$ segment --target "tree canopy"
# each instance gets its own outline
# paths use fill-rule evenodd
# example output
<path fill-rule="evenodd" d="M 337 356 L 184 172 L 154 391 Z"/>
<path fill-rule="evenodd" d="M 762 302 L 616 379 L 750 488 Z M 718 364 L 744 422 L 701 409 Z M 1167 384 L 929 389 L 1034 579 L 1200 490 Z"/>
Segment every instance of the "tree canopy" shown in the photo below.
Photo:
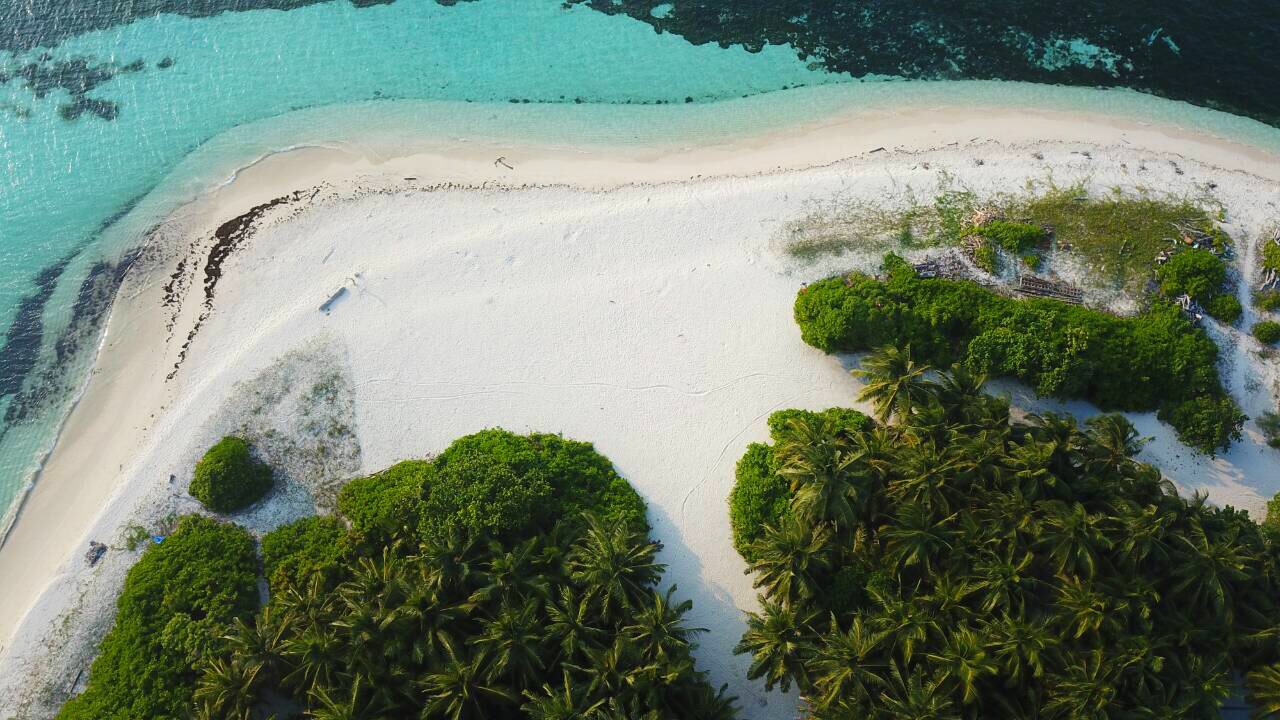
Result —
<path fill-rule="evenodd" d="M 195 690 L 196 718 L 247 718 L 273 691 L 285 694 L 307 718 L 556 718 L 717 719 L 734 717 L 732 699 L 711 687 L 691 656 L 699 630 L 684 622 L 692 603 L 657 588 L 665 566 L 656 560 L 660 545 L 649 538 L 643 501 L 591 445 L 548 435 L 521 436 L 492 429 L 462 438 L 434 460 L 406 462 L 346 486 L 338 503 L 351 529 L 327 519 L 306 519 L 271 532 L 263 541 L 271 598 L 255 617 L 228 630 L 223 652 L 210 654 Z"/>
<path fill-rule="evenodd" d="M 885 280 L 857 273 L 815 283 L 802 290 L 795 303 L 795 316 L 806 342 L 826 352 L 854 352 L 892 346 L 910 349 L 911 360 L 940 367 L 962 364 L 974 372 L 1015 377 L 1030 384 L 1043 396 L 1088 400 L 1105 410 L 1158 410 L 1161 419 L 1175 427 L 1182 442 L 1205 453 L 1227 448 L 1239 435 L 1245 417 L 1223 388 L 1217 370 L 1218 348 L 1202 331 L 1184 318 L 1176 306 L 1158 302 L 1139 318 L 1125 318 L 1049 299 L 1012 299 L 970 282 L 919 278 L 903 259 L 890 255 L 885 258 Z"/>
<path fill-rule="evenodd" d="M 174 533 L 158 545 L 152 545 L 129 572 L 117 604 L 118 610 L 114 627 L 102 641 L 100 653 L 91 667 L 87 689 L 67 703 L 57 717 L 61 720 L 135 720 L 139 718 L 180 719 L 189 717 L 198 663 L 207 656 L 221 651 L 225 629 L 238 619 L 251 618 L 258 603 L 257 584 L 257 561 L 253 538 L 240 527 L 197 516 L 183 517 Z"/>
<path fill-rule="evenodd" d="M 1013 423 L 1007 402 L 981 393 L 983 378 L 958 368 L 935 379 L 911 378 L 909 392 L 893 392 L 889 423 L 833 421 L 831 413 L 792 414 L 784 433 L 773 427 L 773 445 L 751 447 L 739 468 L 738 486 L 771 482 L 772 493 L 739 494 L 735 487 L 734 531 L 762 594 L 737 651 L 753 655 L 750 677 L 802 693 L 812 717 L 823 719 L 1180 718 L 1215 717 L 1236 672 L 1248 673 L 1254 702 L 1280 696 L 1276 628 L 1280 626 L 1274 539 L 1242 512 L 1182 498 L 1158 470 L 1132 459 L 1143 442 L 1122 415 L 1100 415 L 1081 428 L 1070 418 L 1044 414 Z M 879 360 L 866 366 L 889 369 L 894 363 Z M 740 522 L 764 520 L 759 531 Z"/>

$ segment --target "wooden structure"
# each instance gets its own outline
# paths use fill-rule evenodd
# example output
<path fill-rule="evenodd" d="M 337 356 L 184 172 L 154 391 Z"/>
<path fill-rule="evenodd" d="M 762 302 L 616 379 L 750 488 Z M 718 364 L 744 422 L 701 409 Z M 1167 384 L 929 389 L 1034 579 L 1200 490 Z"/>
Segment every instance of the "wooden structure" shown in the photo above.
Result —
<path fill-rule="evenodd" d="M 1064 282 L 1048 280 L 1031 275 L 1019 275 L 1016 290 L 1019 294 L 1028 296 L 1050 298 L 1077 305 L 1083 304 L 1083 291 L 1079 288 Z"/>

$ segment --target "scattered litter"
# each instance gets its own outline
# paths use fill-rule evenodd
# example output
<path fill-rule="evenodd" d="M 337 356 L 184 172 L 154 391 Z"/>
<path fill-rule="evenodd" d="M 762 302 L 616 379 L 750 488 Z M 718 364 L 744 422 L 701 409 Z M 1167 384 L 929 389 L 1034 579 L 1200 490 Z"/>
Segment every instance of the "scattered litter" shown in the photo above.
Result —
<path fill-rule="evenodd" d="M 320 306 L 319 310 L 325 314 L 329 315 L 334 303 L 341 298 L 347 293 L 347 287 L 341 287 L 334 293 Z"/>
<path fill-rule="evenodd" d="M 97 541 L 90 541 L 89 548 L 84 557 L 87 565 L 91 567 L 95 566 L 100 559 L 104 556 L 108 549 L 106 545 Z"/>

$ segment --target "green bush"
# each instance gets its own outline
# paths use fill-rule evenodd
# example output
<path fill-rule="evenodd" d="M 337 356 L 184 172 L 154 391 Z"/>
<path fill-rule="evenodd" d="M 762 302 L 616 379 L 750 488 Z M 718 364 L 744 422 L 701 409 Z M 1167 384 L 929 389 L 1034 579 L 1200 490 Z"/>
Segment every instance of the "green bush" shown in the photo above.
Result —
<path fill-rule="evenodd" d="M 1266 269 L 1280 271 L 1280 243 L 1270 241 L 1265 243 L 1262 250 L 1263 262 L 1263 267 Z"/>
<path fill-rule="evenodd" d="M 1175 298 L 1184 294 L 1203 304 L 1220 294 L 1226 279 L 1226 267 L 1222 260 L 1208 250 L 1200 249 L 1191 249 L 1176 253 L 1156 271 L 1161 290 L 1167 297 Z"/>
<path fill-rule="evenodd" d="M 976 265 L 989 273 L 996 274 L 999 272 L 999 256 L 994 245 L 989 240 L 977 246 L 974 253 L 974 261 Z"/>
<path fill-rule="evenodd" d="M 790 495 L 787 481 L 775 472 L 772 466 L 773 454 L 771 447 L 760 443 L 752 443 L 737 464 L 735 473 L 736 481 L 729 497 L 730 515 L 734 544 L 739 553 L 748 560 L 756 559 L 751 546 L 763 536 L 765 525 L 777 525 L 786 511 Z"/>
<path fill-rule="evenodd" d="M 199 516 L 183 517 L 175 532 L 159 545 L 151 545 L 129 572 L 117 604 L 118 611 L 114 627 L 102 641 L 100 653 L 92 666 L 86 691 L 68 702 L 57 717 L 61 720 L 136 720 L 140 718 L 188 718 L 196 679 L 195 665 L 204 657 L 222 651 L 224 634 L 235 618 L 250 619 L 258 603 L 257 562 L 253 538 L 240 527 Z"/>
<path fill-rule="evenodd" d="M 351 521 L 354 530 L 361 536 L 381 540 L 393 537 L 416 537 L 421 503 L 429 479 L 434 471 L 430 460 L 410 460 L 401 462 L 379 473 L 349 481 L 338 493 L 338 512 Z"/>
<path fill-rule="evenodd" d="M 263 536 L 261 546 L 265 576 L 277 591 L 289 586 L 303 588 L 314 574 L 319 574 L 328 579 L 337 578 L 339 563 L 347 548 L 347 530 L 339 519 L 327 516 L 312 516 L 279 527 Z"/>
<path fill-rule="evenodd" d="M 1048 415 L 1013 421 L 1006 404 L 984 402 L 967 377 L 954 374 L 940 382 L 914 378 L 925 402 L 918 412 L 897 414 L 898 422 L 851 435 L 816 423 L 794 436 L 784 454 L 803 459 L 787 476 L 796 490 L 776 528 L 765 532 L 747 555 L 761 599 L 735 652 L 753 655 L 747 676 L 805 697 L 805 715 L 816 720 L 839 718 L 1213 718 L 1241 674 L 1280 672 L 1280 644 L 1256 632 L 1280 624 L 1277 534 L 1263 532 L 1242 512 L 1180 497 L 1159 470 L 1133 460 L 1142 443 L 1132 425 L 1121 416 L 1099 416 L 1080 429 L 1071 417 Z M 1250 687 L 1268 693 L 1265 673 L 1250 675 Z M 1279 523 L 1280 501 L 1272 504 L 1271 524 Z"/>
<path fill-rule="evenodd" d="M 1213 413 L 1224 425 L 1212 428 L 1201 425 L 1205 412 L 1171 411 L 1181 403 L 1202 397 L 1215 407 L 1230 407 L 1216 368 L 1218 349 L 1202 330 L 1189 323 L 1175 306 L 1159 302 L 1141 317 L 1125 318 L 1048 299 L 1017 300 L 1005 297 L 970 282 L 917 278 L 911 266 L 892 254 L 885 260 L 886 281 L 857 273 L 812 284 L 798 294 L 794 312 L 805 342 L 825 352 L 860 352 L 889 345 L 910 346 L 917 359 L 939 368 L 963 363 L 972 370 L 1018 378 L 1032 385 L 1040 395 L 1088 400 L 1105 410 L 1143 411 L 1164 408 L 1185 444 L 1209 453 L 1239 434 L 1238 411 Z"/>
<path fill-rule="evenodd" d="M 511 538 L 546 529 L 562 518 L 572 518 L 593 507 L 609 522 L 622 523 L 642 531 L 648 528 L 643 502 L 626 481 L 619 477 L 608 460 L 596 452 L 591 445 L 540 432 L 525 436 L 494 428 L 455 440 L 433 463 L 433 472 L 424 490 L 420 531 L 425 536 L 443 537 L 456 527 L 472 535 Z"/>
<path fill-rule="evenodd" d="M 974 231 L 989 239 L 1011 254 L 1018 254 L 1037 245 L 1045 239 L 1045 232 L 1041 227 L 1025 223 L 997 220 L 992 220 Z"/>
<path fill-rule="evenodd" d="M 196 466 L 189 492 L 207 508 L 218 513 L 231 513 L 247 507 L 263 497 L 271 489 L 273 473 L 270 467 L 252 457 L 251 449 L 247 441 L 239 437 L 227 436 L 210 448 Z"/>
<path fill-rule="evenodd" d="M 1274 448 L 1280 448 L 1280 413 L 1274 412 L 1265 412 L 1258 420 L 1258 424 L 1263 433 L 1268 445 Z"/>
<path fill-rule="evenodd" d="M 1252 333 L 1256 339 L 1265 344 L 1273 344 L 1280 341 L 1280 323 L 1268 320 L 1264 320 L 1255 323 L 1252 329 Z"/>
<path fill-rule="evenodd" d="M 1276 290 L 1266 290 L 1255 294 L 1253 300 L 1255 307 L 1267 311 L 1273 311 L 1280 310 L 1280 291 Z"/>
<path fill-rule="evenodd" d="M 1033 253 L 1023 254 L 1022 259 L 1025 265 L 1032 271 L 1039 271 L 1042 265 L 1042 258 L 1040 255 Z"/>
<path fill-rule="evenodd" d="M 338 508 L 363 538 L 379 542 L 395 537 L 443 537 L 458 529 L 470 536 L 516 538 L 548 528 L 561 518 L 573 518 L 592 507 L 610 522 L 620 522 L 641 530 L 648 528 L 643 502 L 626 481 L 616 474 L 611 464 L 589 444 L 546 434 L 519 435 L 496 428 L 459 438 L 434 460 L 405 461 L 375 475 L 351 481 L 339 493 Z"/>
<path fill-rule="evenodd" d="M 1205 302 L 1204 307 L 1207 313 L 1224 324 L 1233 324 L 1242 316 L 1243 308 L 1237 297 L 1228 293 L 1222 293 Z"/>

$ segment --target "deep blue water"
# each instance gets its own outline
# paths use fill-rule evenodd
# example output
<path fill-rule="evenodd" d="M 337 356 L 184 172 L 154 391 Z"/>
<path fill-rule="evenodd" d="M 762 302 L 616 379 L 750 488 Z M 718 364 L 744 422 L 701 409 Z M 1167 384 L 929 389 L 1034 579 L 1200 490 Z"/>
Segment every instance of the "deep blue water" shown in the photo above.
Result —
<path fill-rule="evenodd" d="M 999 80 L 1130 88 L 1277 123 L 1280 119 L 1280 3 L 1245 0 L 1218 2 L 1013 2 L 742 0 L 720 2 L 588 0 L 0 0 L 0 256 L 0 525 L 49 444 L 129 257 L 152 216 L 166 207 L 147 194 L 163 182 L 175 202 L 257 154 L 296 143 L 338 139 L 355 143 L 365 128 L 453 127 L 464 133 L 485 125 L 487 113 L 404 105 L 421 100 L 530 106 L 588 106 L 559 132 L 567 142 L 591 135 L 656 138 L 712 125 L 728 129 L 800 117 L 818 107 L 796 107 L 786 94 L 751 118 L 717 116 L 715 101 L 862 79 Z M 933 85 L 868 83 L 839 97 L 853 104 L 905 102 L 922 93 L 935 102 L 953 92 L 983 102 L 999 100 L 1001 87 L 958 82 Z M 1126 95 L 1055 92 L 1043 97 L 1011 84 L 1007 101 L 1125 106 L 1131 114 L 1178 116 L 1184 111 Z M 532 111 L 527 131 L 557 137 L 555 123 Z M 654 105 L 690 108 L 649 122 Z M 336 116 L 324 107 L 363 103 Z M 490 132 L 513 132 L 500 122 Z"/>

